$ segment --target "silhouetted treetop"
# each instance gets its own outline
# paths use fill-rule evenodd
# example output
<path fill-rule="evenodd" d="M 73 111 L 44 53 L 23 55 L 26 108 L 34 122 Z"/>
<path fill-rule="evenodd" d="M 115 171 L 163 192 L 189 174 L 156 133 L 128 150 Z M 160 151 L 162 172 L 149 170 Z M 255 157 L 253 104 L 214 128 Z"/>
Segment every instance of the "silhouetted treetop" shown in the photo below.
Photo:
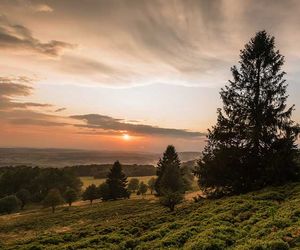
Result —
<path fill-rule="evenodd" d="M 295 162 L 295 156 L 296 148 L 295 141 L 299 132 L 299 125 L 294 123 L 291 117 L 294 106 L 288 107 L 286 103 L 288 95 L 286 93 L 287 85 L 284 77 L 285 73 L 282 69 L 284 58 L 275 47 L 275 39 L 264 31 L 260 31 L 250 41 L 240 53 L 239 67 L 235 66 L 231 68 L 233 78 L 228 85 L 221 89 L 220 95 L 223 102 L 223 109 L 218 109 L 218 116 L 217 123 L 208 133 L 208 143 L 204 151 L 203 157 L 199 162 L 198 167 L 195 173 L 199 176 L 199 184 L 203 189 L 226 192 L 243 192 L 270 184 L 279 183 L 297 179 L 299 175 L 299 170 Z"/>

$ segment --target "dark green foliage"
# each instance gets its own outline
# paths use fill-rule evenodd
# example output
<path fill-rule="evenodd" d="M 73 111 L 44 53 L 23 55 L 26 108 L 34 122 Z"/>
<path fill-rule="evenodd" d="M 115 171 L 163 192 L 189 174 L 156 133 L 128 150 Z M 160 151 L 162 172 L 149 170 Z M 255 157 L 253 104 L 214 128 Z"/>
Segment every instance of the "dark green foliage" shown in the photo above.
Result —
<path fill-rule="evenodd" d="M 119 161 L 116 161 L 108 174 L 106 182 L 108 186 L 108 195 L 107 199 L 110 200 L 115 200 L 121 198 L 129 198 L 130 193 L 129 192 L 126 187 L 127 185 L 127 178 L 123 172 L 122 167 Z"/>
<path fill-rule="evenodd" d="M 96 186 L 95 184 L 92 184 L 86 188 L 82 195 L 84 201 L 85 200 L 89 200 L 92 205 L 93 200 L 100 198 L 99 195 L 99 191 Z"/>
<path fill-rule="evenodd" d="M 169 211 L 174 211 L 175 206 L 180 203 L 182 202 L 184 197 L 182 192 L 178 191 L 179 192 L 164 191 L 162 196 L 160 198 L 160 203 L 165 206 L 169 208 L 171 210 Z"/>
<path fill-rule="evenodd" d="M 153 177 L 149 179 L 148 183 L 148 187 L 150 191 L 151 194 L 153 194 L 153 192 L 155 189 L 156 178 L 154 177 Z"/>
<path fill-rule="evenodd" d="M 80 165 L 76 166 L 66 167 L 64 168 L 67 169 L 71 170 L 78 176 L 94 176 L 94 178 L 106 178 L 112 166 L 112 164 L 92 164 L 90 165 Z M 125 175 L 129 177 L 147 176 L 151 176 L 156 174 L 156 168 L 152 165 L 148 165 L 134 164 L 130 165 L 126 164 L 122 164 L 122 168 Z"/>
<path fill-rule="evenodd" d="M 71 204 L 78 199 L 78 195 L 76 191 L 77 190 L 71 189 L 73 188 L 68 187 L 65 192 L 64 194 L 64 198 L 65 200 L 69 205 L 69 206 L 73 205 Z"/>
<path fill-rule="evenodd" d="M 10 195 L 5 197 L 1 199 L 0 200 L 0 214 L 4 213 L 8 213 L 9 214 L 13 212 L 15 212 L 19 210 L 21 206 L 21 201 L 14 195 Z"/>
<path fill-rule="evenodd" d="M 142 181 L 139 185 L 138 192 L 140 195 L 145 195 L 148 189 L 148 186 L 143 182 Z"/>
<path fill-rule="evenodd" d="M 162 204 L 170 208 L 171 211 L 173 211 L 176 204 L 180 203 L 183 198 L 183 194 L 185 190 L 185 185 L 183 177 L 183 172 L 180 166 L 180 161 L 177 153 L 174 146 L 169 145 L 164 153 L 162 158 L 159 160 L 157 170 L 157 180 L 155 184 L 155 188 L 158 195 L 163 197 L 160 199 Z"/>
<path fill-rule="evenodd" d="M 63 203 L 64 203 L 64 201 L 59 190 L 54 188 L 52 190 L 51 188 L 43 201 L 44 206 L 47 207 L 51 207 L 53 213 L 55 212 L 55 208 L 59 205 Z"/>
<path fill-rule="evenodd" d="M 295 141 L 299 132 L 299 125 L 292 122 L 291 117 L 294 106 L 287 108 L 286 102 L 287 98 L 286 90 L 287 86 L 284 79 L 285 72 L 281 71 L 284 61 L 283 56 L 275 49 L 274 38 L 269 36 L 264 30 L 255 35 L 240 53 L 240 67 L 232 67 L 233 80 L 220 92 L 223 103 L 223 110 L 219 109 L 217 123 L 208 133 L 208 143 L 203 153 L 203 157 L 199 162 L 195 173 L 199 178 L 199 187 L 208 194 L 215 192 L 222 194 L 242 193 L 269 185 L 279 184 L 300 179 L 299 169 L 295 161 L 296 153 Z"/>
<path fill-rule="evenodd" d="M 82 184 L 80 180 L 71 170 L 67 169 L 45 168 L 20 166 L 18 167 L 11 167 L 5 168 L 0 176 L 0 197 L 12 194 L 16 194 L 19 190 L 24 189 L 28 190 L 30 193 L 33 201 L 38 202 L 42 201 L 50 189 L 54 188 L 58 188 L 62 194 L 64 193 L 68 187 L 72 188 L 78 192 L 80 191 Z"/>
<path fill-rule="evenodd" d="M 128 184 L 128 187 L 127 187 L 130 192 L 136 192 L 138 190 L 139 186 L 139 179 L 135 178 L 134 178 L 130 179 L 130 180 Z"/>
<path fill-rule="evenodd" d="M 103 183 L 98 186 L 98 190 L 99 198 L 103 199 L 104 200 L 108 200 L 109 198 L 109 187 L 107 183 L 105 182 Z"/>
<path fill-rule="evenodd" d="M 16 197 L 21 201 L 21 209 L 23 209 L 26 204 L 31 200 L 31 196 L 30 192 L 26 189 L 23 188 L 21 189 L 16 193 Z"/>
<path fill-rule="evenodd" d="M 183 189 L 183 175 L 181 171 L 179 158 L 174 146 L 170 145 L 169 145 L 164 153 L 162 158 L 159 161 L 157 165 L 157 179 L 155 183 L 155 189 L 158 195 L 162 195 L 163 189 L 166 189 L 170 191 L 174 191 L 175 192 L 180 190 L 181 192 Z"/>
<path fill-rule="evenodd" d="M 128 199 L 102 203 L 98 206 L 75 206 L 69 210 L 62 210 L 58 213 L 50 214 L 44 210 L 35 210 L 29 213 L 24 213 L 20 216 L 6 216 L 0 220 L 0 240 L 3 244 L 3 249 L 30 249 L 30 247 L 37 246 L 41 249 L 147 249 L 196 249 L 273 250 L 300 249 L 300 238 L 299 234 L 300 222 L 299 202 L 300 198 L 300 185 L 296 183 L 281 187 L 271 188 L 243 195 L 226 197 L 218 200 L 205 199 L 200 203 L 185 203 L 176 211 L 169 213 L 156 202 L 143 199 Z M 274 200 L 263 200 L 254 198 L 266 196 L 271 193 L 281 193 L 285 195 L 285 199 L 280 203 Z M 275 209 L 275 215 L 268 212 Z"/>

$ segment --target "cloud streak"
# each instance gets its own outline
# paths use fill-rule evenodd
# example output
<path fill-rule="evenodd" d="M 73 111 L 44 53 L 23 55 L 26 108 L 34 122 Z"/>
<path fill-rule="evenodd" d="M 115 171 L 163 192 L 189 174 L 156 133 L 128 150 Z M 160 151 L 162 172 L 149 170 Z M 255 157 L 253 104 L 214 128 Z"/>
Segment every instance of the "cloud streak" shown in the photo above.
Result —
<path fill-rule="evenodd" d="M 98 114 L 94 114 L 62 116 L 53 115 L 45 112 L 44 108 L 53 107 L 53 105 L 33 102 L 16 102 L 13 98 L 21 96 L 27 96 L 31 95 L 33 88 L 27 84 L 32 80 L 25 78 L 14 79 L 2 77 L 0 80 L 0 120 L 8 122 L 13 125 L 24 126 L 31 125 L 35 126 L 50 127 L 55 126 L 59 127 L 70 126 L 76 128 L 79 134 L 92 135 L 119 135 L 123 133 L 129 133 L 133 135 L 146 136 L 154 136 L 173 137 L 189 139 L 198 138 L 206 134 L 199 132 L 194 132 L 182 129 L 166 128 L 144 124 L 142 124 L 137 121 L 126 122 L 124 119 L 112 118 L 114 117 Z M 59 108 L 53 111 L 57 113 L 65 110 L 65 108 Z M 38 108 L 38 110 L 33 109 Z"/>
<path fill-rule="evenodd" d="M 49 57 L 56 57 L 62 55 L 66 49 L 74 49 L 75 45 L 65 42 L 56 40 L 52 40 L 44 43 L 38 39 L 34 37 L 29 29 L 22 25 L 16 24 L 12 24 L 4 17 L 0 15 L 0 49 L 4 50 L 16 50 L 21 52 L 34 53 L 42 55 Z"/>
<path fill-rule="evenodd" d="M 198 137 L 205 136 L 205 134 L 200 132 L 193 132 L 181 129 L 165 128 L 154 126 L 142 124 L 138 124 L 128 123 L 124 120 L 115 118 L 108 116 L 97 114 L 88 114 L 84 115 L 76 115 L 70 116 L 70 118 L 83 121 L 87 124 L 76 125 L 76 126 L 85 128 L 98 129 L 112 131 L 118 131 L 119 133 L 126 132 L 136 135 L 144 135 L 153 136 L 151 135 L 160 136 L 166 136 L 186 138 L 193 138 Z M 95 132 L 96 135 L 99 132 Z"/>

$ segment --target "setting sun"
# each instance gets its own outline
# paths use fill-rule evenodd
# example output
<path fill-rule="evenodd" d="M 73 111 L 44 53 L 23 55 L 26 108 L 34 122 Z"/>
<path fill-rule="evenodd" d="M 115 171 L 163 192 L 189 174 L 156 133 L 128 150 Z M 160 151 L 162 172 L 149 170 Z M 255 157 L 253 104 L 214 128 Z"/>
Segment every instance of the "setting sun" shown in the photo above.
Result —
<path fill-rule="evenodd" d="M 126 134 L 123 134 L 123 139 L 127 141 L 131 139 L 130 135 Z"/>

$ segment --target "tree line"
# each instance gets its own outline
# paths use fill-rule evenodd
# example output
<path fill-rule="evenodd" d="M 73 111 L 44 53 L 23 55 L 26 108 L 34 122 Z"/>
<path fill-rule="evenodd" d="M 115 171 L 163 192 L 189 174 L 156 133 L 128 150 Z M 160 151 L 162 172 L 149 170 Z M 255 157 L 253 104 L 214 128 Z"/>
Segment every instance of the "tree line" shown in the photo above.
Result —
<path fill-rule="evenodd" d="M 89 165 L 78 165 L 66 167 L 64 168 L 71 170 L 78 176 L 92 176 L 95 178 L 106 178 L 107 175 L 109 171 L 112 166 L 112 164 L 91 164 Z M 155 175 L 156 171 L 156 170 L 155 166 L 151 165 L 129 164 L 122 164 L 122 166 L 124 173 L 128 176 L 134 177 L 141 176 L 150 176 Z"/>

